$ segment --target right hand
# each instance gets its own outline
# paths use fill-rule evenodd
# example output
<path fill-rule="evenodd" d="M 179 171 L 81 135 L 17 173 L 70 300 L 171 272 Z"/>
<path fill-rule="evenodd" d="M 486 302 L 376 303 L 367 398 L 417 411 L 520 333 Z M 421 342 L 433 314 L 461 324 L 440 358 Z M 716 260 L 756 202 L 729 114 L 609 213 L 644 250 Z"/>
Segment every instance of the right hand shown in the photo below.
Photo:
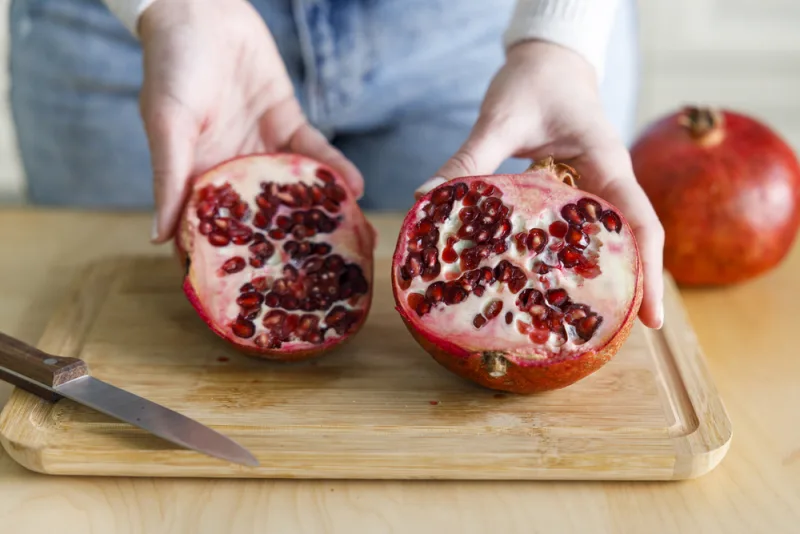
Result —
<path fill-rule="evenodd" d="M 308 122 L 294 94 L 294 90 L 272 36 L 258 13 L 244 0 L 162 0 L 153 3 L 141 16 L 139 26 L 144 58 L 144 80 L 141 95 L 141 112 L 149 143 L 154 179 L 156 218 L 153 231 L 153 241 L 159 243 L 171 239 L 186 196 L 189 178 L 235 156 L 258 152 L 286 151 L 305 155 L 327 164 L 339 171 L 357 198 L 363 194 L 363 179 L 356 167 Z"/>

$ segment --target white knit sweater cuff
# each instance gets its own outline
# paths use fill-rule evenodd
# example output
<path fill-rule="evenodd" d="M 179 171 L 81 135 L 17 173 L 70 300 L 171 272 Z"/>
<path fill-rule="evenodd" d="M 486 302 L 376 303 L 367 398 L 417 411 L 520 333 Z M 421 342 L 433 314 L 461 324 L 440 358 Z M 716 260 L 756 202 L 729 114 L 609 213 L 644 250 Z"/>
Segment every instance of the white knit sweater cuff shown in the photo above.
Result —
<path fill-rule="evenodd" d="M 619 5 L 619 0 L 517 0 L 513 17 L 504 35 L 504 44 L 506 49 L 519 42 L 532 39 L 546 40 L 566 47 L 580 54 L 593 65 L 599 79 L 603 78 L 607 48 L 612 28 Z"/>
<path fill-rule="evenodd" d="M 139 18 L 145 9 L 157 0 L 103 0 L 109 9 L 134 36 L 138 37 L 137 27 Z"/>

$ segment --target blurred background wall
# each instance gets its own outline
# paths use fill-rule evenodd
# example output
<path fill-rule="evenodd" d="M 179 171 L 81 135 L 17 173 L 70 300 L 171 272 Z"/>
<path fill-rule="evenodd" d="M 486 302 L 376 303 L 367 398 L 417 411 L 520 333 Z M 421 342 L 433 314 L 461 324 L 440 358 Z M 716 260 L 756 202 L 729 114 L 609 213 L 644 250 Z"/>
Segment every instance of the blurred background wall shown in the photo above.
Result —
<path fill-rule="evenodd" d="M 641 20 L 640 30 L 643 55 L 643 76 L 639 115 L 640 125 L 684 103 L 693 102 L 728 106 L 761 118 L 780 132 L 800 152 L 800 35 L 797 30 L 800 19 L 800 0 L 638 0 Z M 12 202 L 21 198 L 23 191 L 23 178 L 17 154 L 6 97 L 0 99 L 0 200 Z M 4 62 L 7 55 L 7 15 L 9 0 L 0 0 L 0 55 Z M 7 68 L 0 70 L 0 92 L 5 96 L 8 85 Z"/>

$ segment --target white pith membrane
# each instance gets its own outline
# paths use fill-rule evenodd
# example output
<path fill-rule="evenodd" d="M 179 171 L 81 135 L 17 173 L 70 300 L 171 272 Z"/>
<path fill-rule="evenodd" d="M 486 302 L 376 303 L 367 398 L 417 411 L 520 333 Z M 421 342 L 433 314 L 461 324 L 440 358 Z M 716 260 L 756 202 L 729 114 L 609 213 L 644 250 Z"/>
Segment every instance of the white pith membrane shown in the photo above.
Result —
<path fill-rule="evenodd" d="M 508 217 L 513 228 L 505 241 L 508 250 L 481 260 L 477 268 L 488 267 L 493 270 L 504 259 L 523 271 L 527 280 L 518 292 L 512 293 L 507 282 L 482 283 L 485 292 L 479 297 L 472 292 L 462 302 L 448 305 L 441 301 L 431 306 L 430 311 L 421 316 L 410 306 L 408 297 L 412 293 L 423 295 L 433 282 L 458 280 L 463 274 L 460 258 L 462 251 L 476 245 L 475 241 L 459 239 L 453 247 L 460 257 L 453 263 L 446 263 L 442 256 L 450 236 L 456 236 L 462 224 L 458 214 L 464 205 L 463 200 L 455 200 L 450 214 L 443 223 L 435 224 L 440 233 L 436 245 L 442 272 L 428 282 L 420 276 L 413 277 L 407 289 L 403 289 L 402 275 L 398 267 L 396 282 L 402 294 L 400 305 L 419 330 L 433 338 L 443 339 L 469 352 L 502 353 L 517 360 L 539 361 L 567 359 L 575 355 L 603 347 L 627 318 L 635 296 L 638 261 L 629 228 L 625 224 L 619 233 L 607 230 L 600 221 L 592 223 L 597 228 L 583 252 L 584 256 L 600 255 L 594 262 L 600 271 L 600 276 L 584 277 L 573 268 L 561 266 L 556 253 L 549 247 L 563 241 L 550 235 L 549 228 L 554 221 L 565 221 L 561 214 L 562 206 L 587 198 L 598 201 L 604 210 L 618 211 L 608 204 L 573 187 L 555 182 L 546 170 L 539 170 L 522 177 L 495 176 L 482 178 L 481 182 L 499 189 L 500 194 L 495 194 L 510 210 Z M 543 343 L 531 340 L 532 327 L 522 334 L 517 322 L 532 326 L 533 318 L 529 312 L 521 311 L 517 303 L 525 288 L 533 288 L 545 295 L 547 290 L 561 288 L 567 291 L 570 301 L 588 306 L 591 313 L 603 318 L 588 340 L 581 339 L 574 327 L 563 320 L 566 339 L 550 331 Z M 533 227 L 547 231 L 548 242 L 543 251 L 518 250 L 514 236 L 521 232 L 528 233 Z M 415 214 L 414 224 L 406 227 L 400 246 L 404 252 L 399 266 L 405 265 L 409 256 L 408 247 L 416 226 L 427 217 L 425 209 L 429 202 L 422 202 Z M 484 314 L 486 306 L 494 300 L 502 301 L 502 310 L 478 329 L 473 324 L 476 314 Z M 552 266 L 547 274 L 541 275 L 532 270 L 539 261 Z M 543 304 L 551 313 L 564 311 L 547 303 L 546 298 Z M 432 195 L 441 188 L 458 184 L 457 179 L 433 190 Z M 510 325 L 506 321 L 507 312 L 513 313 Z M 489 197 L 482 196 L 477 205 L 481 206 Z M 464 179 L 463 183 L 471 185 L 475 179 Z"/>
<path fill-rule="evenodd" d="M 287 310 L 281 304 L 271 308 L 263 299 L 256 315 L 248 319 L 255 327 L 253 335 L 245 337 L 236 335 L 231 326 L 241 318 L 242 308 L 236 301 L 243 285 L 261 277 L 267 277 L 267 287 L 260 295 L 269 295 L 277 279 L 285 279 L 284 265 L 293 265 L 303 277 L 303 264 L 312 257 L 327 258 L 338 254 L 346 265 L 357 264 L 368 286 L 372 285 L 371 266 L 363 259 L 370 246 L 370 237 L 362 219 L 342 215 L 349 204 L 355 202 L 348 192 L 338 211 L 329 210 L 321 205 L 290 207 L 282 203 L 277 207 L 267 229 L 257 229 L 252 223 L 260 208 L 256 202 L 256 195 L 272 196 L 261 187 L 264 182 L 280 186 L 300 183 L 324 187 L 327 183 L 316 176 L 319 166 L 314 161 L 297 156 L 281 154 L 256 156 L 233 160 L 207 173 L 194 185 L 193 194 L 180 230 L 181 243 L 190 258 L 192 286 L 212 322 L 225 331 L 225 335 L 238 343 L 260 349 L 301 350 L 320 346 L 342 336 L 326 323 L 325 317 L 338 307 L 344 308 L 351 318 L 362 313 L 368 302 L 368 292 L 362 292 L 345 299 L 335 299 L 325 310 Z M 263 233 L 275 249 L 261 267 L 252 267 L 248 260 L 255 255 L 248 249 L 255 241 L 242 244 L 230 243 L 224 246 L 215 246 L 198 229 L 201 220 L 197 214 L 201 191 L 207 186 L 221 187 L 230 183 L 241 200 L 248 204 L 248 214 L 240 220 L 255 232 Z M 274 309 L 298 316 L 297 322 L 306 315 L 318 317 L 317 328 L 322 336 L 312 342 L 292 336 L 289 340 L 281 340 L 279 345 L 263 346 L 264 336 L 256 343 L 262 333 L 274 333 L 275 329 L 266 328 L 261 322 Z M 275 239 L 267 234 L 275 228 L 277 218 L 282 215 L 290 217 L 293 212 L 317 209 L 338 223 L 333 231 L 297 239 L 288 231 L 284 239 Z M 288 241 L 331 244 L 331 251 L 322 256 L 312 255 L 293 260 L 282 246 Z M 220 269 L 226 262 L 237 256 L 244 259 L 246 266 L 238 272 L 229 273 Z M 230 215 L 232 211 L 221 208 L 220 215 Z M 285 320 L 278 323 L 281 328 Z"/>

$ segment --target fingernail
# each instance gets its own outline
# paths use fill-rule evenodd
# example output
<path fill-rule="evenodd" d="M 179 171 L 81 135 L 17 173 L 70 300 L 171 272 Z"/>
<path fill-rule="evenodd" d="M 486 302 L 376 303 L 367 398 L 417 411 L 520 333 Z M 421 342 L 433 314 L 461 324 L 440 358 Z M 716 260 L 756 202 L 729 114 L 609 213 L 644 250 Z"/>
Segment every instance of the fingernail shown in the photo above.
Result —
<path fill-rule="evenodd" d="M 423 183 L 420 187 L 416 189 L 415 194 L 415 198 L 419 199 L 420 198 L 439 185 L 448 181 L 444 178 L 439 176 L 435 176 Z"/>
<path fill-rule="evenodd" d="M 151 235 L 151 241 L 155 242 L 158 238 L 158 217 L 156 213 L 153 218 L 152 224 Z"/>
<path fill-rule="evenodd" d="M 658 329 L 662 329 L 664 322 L 664 315 L 665 315 L 663 302 L 659 308 L 658 323 L 659 321 Z"/>

